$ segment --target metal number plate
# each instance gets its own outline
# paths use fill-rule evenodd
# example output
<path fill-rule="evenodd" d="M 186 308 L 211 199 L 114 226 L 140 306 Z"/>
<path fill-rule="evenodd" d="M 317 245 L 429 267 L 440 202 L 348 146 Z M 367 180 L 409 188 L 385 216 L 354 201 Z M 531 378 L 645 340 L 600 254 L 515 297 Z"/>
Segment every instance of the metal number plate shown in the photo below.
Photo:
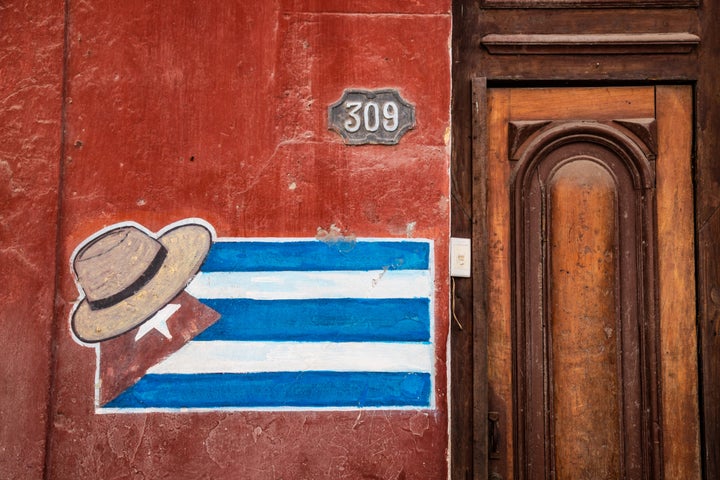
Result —
<path fill-rule="evenodd" d="M 415 125 L 415 106 L 402 99 L 396 89 L 367 90 L 359 89 L 347 89 L 339 100 L 328 107 L 328 117 L 329 129 L 333 130 L 342 136 L 346 144 L 352 145 L 375 144 L 392 145 L 397 144 L 402 136 Z"/>

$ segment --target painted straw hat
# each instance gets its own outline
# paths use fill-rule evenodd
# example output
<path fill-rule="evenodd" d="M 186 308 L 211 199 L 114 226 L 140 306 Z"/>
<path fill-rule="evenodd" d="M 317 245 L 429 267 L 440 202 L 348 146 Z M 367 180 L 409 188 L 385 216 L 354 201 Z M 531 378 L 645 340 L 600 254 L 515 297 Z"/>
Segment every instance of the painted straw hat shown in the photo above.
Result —
<path fill-rule="evenodd" d="M 202 265 L 211 244 L 212 238 L 210 231 L 200 224 L 185 224 L 170 229 L 156 239 L 134 226 L 121 226 L 110 230 L 92 239 L 78 251 L 73 261 L 73 268 L 79 284 L 85 294 L 72 315 L 71 326 L 76 336 L 83 341 L 92 343 L 109 339 L 130 331 L 150 318 L 183 290 Z"/>

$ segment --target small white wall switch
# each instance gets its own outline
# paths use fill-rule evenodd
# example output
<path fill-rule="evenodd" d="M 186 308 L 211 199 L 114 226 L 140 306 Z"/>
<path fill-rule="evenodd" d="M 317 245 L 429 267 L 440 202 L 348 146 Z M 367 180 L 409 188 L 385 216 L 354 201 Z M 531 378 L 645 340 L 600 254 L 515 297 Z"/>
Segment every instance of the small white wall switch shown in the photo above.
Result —
<path fill-rule="evenodd" d="M 471 240 L 468 238 L 461 238 L 451 237 L 450 242 L 450 272 L 452 277 L 463 277 L 467 278 L 471 276 Z"/>

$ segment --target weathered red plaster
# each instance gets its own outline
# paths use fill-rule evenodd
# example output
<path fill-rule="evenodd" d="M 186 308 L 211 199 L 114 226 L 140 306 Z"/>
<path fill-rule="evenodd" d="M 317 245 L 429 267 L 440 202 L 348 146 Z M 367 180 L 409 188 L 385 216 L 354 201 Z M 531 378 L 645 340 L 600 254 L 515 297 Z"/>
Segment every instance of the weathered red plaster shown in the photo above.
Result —
<path fill-rule="evenodd" d="M 379 1 L 178 2 L 170 6 L 156 2 L 70 2 L 69 25 L 68 115 L 62 224 L 60 304 L 49 471 L 49 478 L 135 478 L 360 479 L 439 479 L 447 476 L 446 354 L 448 297 L 447 270 L 450 71 L 450 8 L 448 0 L 402 3 Z M 427 411 L 267 412 L 96 415 L 93 410 L 94 352 L 73 342 L 66 323 L 77 293 L 68 262 L 73 249 L 86 237 L 106 225 L 132 219 L 154 231 L 189 215 L 206 218 L 222 236 L 314 237 L 320 229 L 339 228 L 342 234 L 363 237 L 413 237 L 434 239 L 435 273 L 436 409 Z M 417 108 L 417 125 L 395 146 L 346 147 L 338 135 L 327 129 L 327 108 L 348 88 L 396 88 Z"/>
<path fill-rule="evenodd" d="M 0 7 L 0 273 L 4 284 L 0 291 L 0 479 L 29 479 L 42 477 L 45 452 L 46 424 L 49 393 L 50 341 L 54 303 L 58 186 L 61 137 L 60 133 L 62 88 L 63 1 L 35 2 L 4 1 Z"/>

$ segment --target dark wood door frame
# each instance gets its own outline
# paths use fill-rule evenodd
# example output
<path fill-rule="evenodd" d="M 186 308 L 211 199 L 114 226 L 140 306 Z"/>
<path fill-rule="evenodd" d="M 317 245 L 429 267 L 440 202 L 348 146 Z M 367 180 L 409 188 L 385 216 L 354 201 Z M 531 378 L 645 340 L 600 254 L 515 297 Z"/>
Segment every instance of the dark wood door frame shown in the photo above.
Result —
<path fill-rule="evenodd" d="M 698 6 L 685 2 L 648 5 L 640 1 L 612 2 L 612 9 L 599 11 L 593 8 L 535 9 L 514 12 L 502 9 L 481 10 L 481 3 L 476 0 L 453 0 L 453 131 L 452 170 L 452 235 L 473 238 L 473 252 L 487 252 L 488 233 L 479 228 L 484 217 L 485 199 L 483 154 L 487 147 L 484 133 L 483 116 L 477 114 L 486 105 L 485 92 L 488 85 L 518 86 L 583 84 L 604 85 L 681 83 L 693 85 L 695 94 L 695 155 L 694 164 L 698 326 L 701 377 L 700 394 L 702 460 L 704 479 L 720 478 L 720 312 L 720 134 L 720 104 L 716 97 L 720 84 L 720 3 L 708 0 L 701 1 Z M 488 479 L 488 418 L 487 399 L 486 316 L 487 292 L 490 285 L 483 256 L 475 254 L 472 279 L 453 279 L 453 316 L 451 339 L 451 472 L 454 479 Z M 555 31 L 583 33 L 613 42 L 605 33 L 636 32 L 635 44 L 616 38 L 616 45 L 608 50 L 596 49 L 592 39 L 583 36 L 573 45 L 571 36 L 564 36 L 540 52 L 523 34 L 555 33 Z M 645 33 L 675 34 L 673 49 L 653 47 Z M 490 42 L 503 42 L 504 52 L 491 52 Z M 589 7 L 602 8 L 601 2 L 585 2 Z M 689 48 L 679 47 L 688 40 Z"/>

